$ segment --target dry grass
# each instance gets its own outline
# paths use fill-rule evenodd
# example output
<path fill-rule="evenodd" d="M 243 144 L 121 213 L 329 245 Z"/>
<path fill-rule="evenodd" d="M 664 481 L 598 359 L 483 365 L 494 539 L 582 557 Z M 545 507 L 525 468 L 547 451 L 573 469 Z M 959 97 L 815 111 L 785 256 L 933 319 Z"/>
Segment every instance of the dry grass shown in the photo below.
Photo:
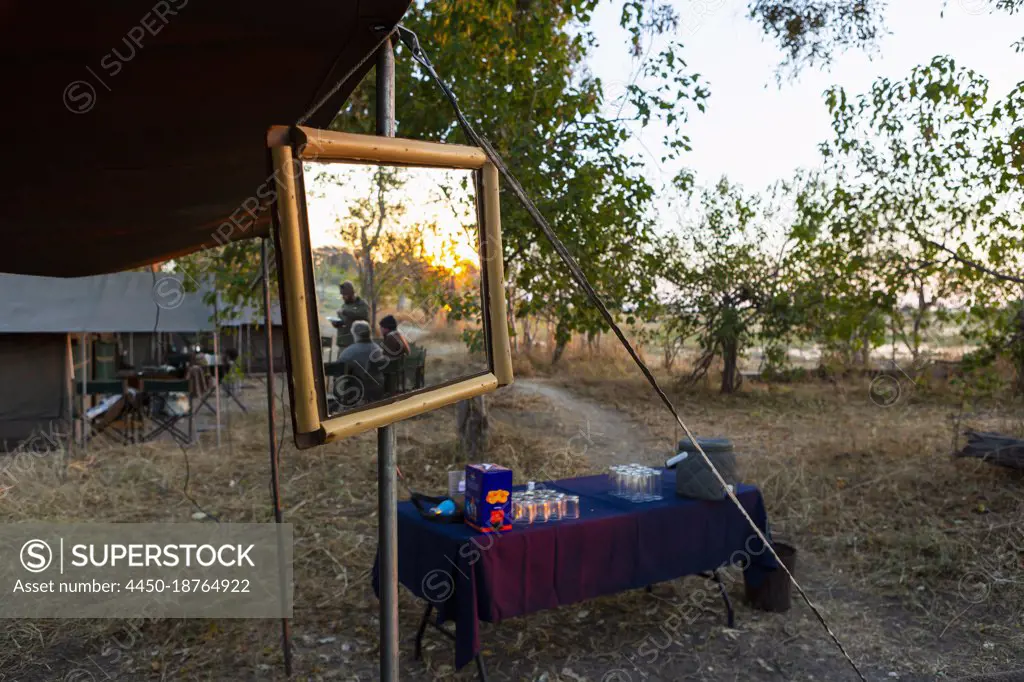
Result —
<path fill-rule="evenodd" d="M 991 396 L 963 410 L 957 388 L 945 383 L 924 388 L 903 382 L 901 400 L 886 408 L 871 402 L 868 380 L 835 385 L 823 382 L 792 385 L 745 384 L 736 395 L 719 395 L 715 373 L 697 386 L 684 386 L 678 374 L 655 372 L 686 423 L 698 435 L 730 437 L 741 452 L 744 478 L 763 489 L 775 530 L 795 539 L 856 585 L 882 595 L 899 596 L 940 621 L 978 600 L 1006 615 L 1006 632 L 1024 642 L 1024 474 L 977 461 L 954 459 L 956 425 L 1024 437 L 1024 419 L 1021 400 L 1008 395 Z M 683 435 L 625 353 L 618 349 L 591 358 L 585 351 L 556 370 L 538 369 L 579 393 L 632 414 L 658 436 L 673 442 Z"/>
<path fill-rule="evenodd" d="M 952 403 L 941 395 L 916 393 L 890 409 L 871 404 L 865 385 L 746 386 L 738 395 L 723 397 L 701 387 L 683 390 L 665 374 L 665 384 L 688 423 L 698 434 L 730 436 L 744 453 L 744 477 L 763 489 L 775 531 L 795 541 L 849 588 L 875 595 L 899 597 L 945 638 L 982 631 L 1024 647 L 1019 618 L 1024 609 L 1024 478 L 979 462 L 950 459 Z M 369 434 L 302 453 L 285 441 L 281 477 L 287 520 L 295 524 L 295 633 L 298 679 L 372 679 L 378 637 L 377 602 L 368 584 L 376 548 L 375 437 Z M 124 448 L 92 449 L 87 459 L 74 459 L 64 481 L 53 459 L 22 458 L 14 486 L 0 502 L 2 521 L 75 520 L 189 523 L 196 509 L 184 493 L 185 455 L 171 444 Z M 653 603 L 624 594 L 574 608 L 534 615 L 489 635 L 502 654 L 517 662 L 518 677 L 560 679 L 552 655 L 581 670 L 584 659 L 611 667 L 609 652 L 654 629 L 665 618 L 664 604 L 686 597 L 685 583 L 672 583 Z M 141 641 L 117 665 L 141 679 L 247 679 L 276 676 L 281 664 L 276 622 L 226 621 L 158 621 L 143 625 Z M 227 441 L 217 450 L 205 435 L 203 445 L 189 450 L 190 496 L 224 522 L 270 522 L 265 422 L 260 414 L 234 415 Z M 0 637 L 0 670 L 24 680 L 49 680 L 38 664 L 94 656 L 110 641 L 124 641 L 128 627 L 123 621 L 5 621 Z M 515 358 L 518 376 L 548 376 L 604 404 L 625 411 L 665 440 L 678 438 L 677 430 L 625 358 L 609 355 L 596 362 L 569 356 L 561 368 L 551 369 L 544 361 Z M 422 491 L 444 490 L 447 471 L 465 463 L 454 437 L 454 410 L 446 409 L 398 424 L 399 460 L 405 479 Z M 512 466 L 519 481 L 579 475 L 589 464 L 568 448 L 563 435 L 494 421 L 490 459 Z M 863 612 L 839 605 L 832 610 L 847 635 L 855 631 L 853 650 L 882 657 L 884 633 L 874 633 Z M 992 404 L 964 420 L 972 426 L 1022 434 L 1019 408 Z M 422 679 L 451 679 L 451 648 L 444 641 L 429 644 Z M 507 412 L 547 409 L 543 399 L 498 393 L 493 405 Z M 791 616 L 791 626 L 745 614 L 750 630 L 779 626 L 820 635 L 813 623 Z M 419 616 L 419 606 L 402 590 L 401 617 L 405 637 Z M 575 624 L 590 612 L 586 639 L 575 636 Z M 403 661 L 409 661 L 408 641 L 403 642 Z M 817 656 L 833 656 L 826 643 Z"/>
<path fill-rule="evenodd" d="M 189 495 L 182 493 L 186 474 L 186 453 L 170 442 L 128 447 L 91 447 L 87 457 L 74 458 L 63 481 L 57 464 L 59 457 L 19 457 L 14 473 L 17 481 L 0 502 L 0 520 L 6 523 L 30 521 L 164 522 L 191 523 L 197 510 L 189 498 L 223 522 L 269 522 L 273 519 L 267 482 L 269 474 L 265 414 L 236 415 L 220 449 L 212 447 L 211 436 L 204 435 L 201 445 L 188 449 Z M 281 475 L 286 521 L 295 525 L 295 633 L 297 645 L 344 637 L 352 655 L 372 664 L 377 646 L 377 602 L 370 588 L 369 574 L 375 558 L 377 533 L 375 435 L 371 433 L 336 444 L 300 452 L 285 438 Z M 276 673 L 281 663 L 275 622 L 229 621 L 159 621 L 144 624 L 146 651 L 132 650 L 133 666 L 145 673 L 173 670 L 172 678 L 231 679 L 208 671 L 239 670 L 239 679 L 261 672 Z M 130 623 L 107 620 L 4 620 L 0 640 L 0 671 L 11 673 L 35 669 L 35 664 L 55 657 L 80 660 L 83 645 L 94 657 L 110 641 L 124 641 L 131 631 Z M 455 409 L 448 408 L 398 424 L 398 457 L 404 477 L 417 491 L 438 492 L 447 488 L 447 471 L 467 464 L 455 438 Z M 567 477 L 583 472 L 586 464 L 556 439 L 524 438 L 518 429 L 495 422 L 490 442 L 495 459 L 513 467 L 519 480 Z M 414 623 L 419 608 L 403 590 L 403 620 Z M 305 677 L 324 671 L 316 660 L 303 662 L 296 667 Z M 504 397 L 494 401 L 500 409 Z"/>

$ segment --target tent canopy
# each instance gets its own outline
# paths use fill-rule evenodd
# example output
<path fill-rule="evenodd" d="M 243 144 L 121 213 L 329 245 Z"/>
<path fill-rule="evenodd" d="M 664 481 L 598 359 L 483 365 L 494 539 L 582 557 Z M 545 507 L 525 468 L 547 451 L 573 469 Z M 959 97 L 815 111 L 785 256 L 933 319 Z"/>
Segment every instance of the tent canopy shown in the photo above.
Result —
<path fill-rule="evenodd" d="M 0 2 L 0 78 L 9 94 L 0 110 L 0 123 L 11 133 L 0 170 L 0 225 L 6 241 L 0 252 L 0 272 L 71 277 L 125 270 L 266 232 L 266 212 L 258 225 L 245 210 L 267 185 L 265 134 L 269 126 L 293 123 L 369 52 L 406 11 L 411 0 L 217 0 L 160 0 L 61 4 L 58 15 L 49 3 L 26 0 Z M 307 123 L 325 128 L 375 60 L 371 58 Z"/>
<path fill-rule="evenodd" d="M 162 273 L 138 272 L 125 272 L 69 279 L 0 274 L 0 333 L 42 333 L 175 332 L 190 333 L 213 330 L 212 308 L 204 303 L 202 292 L 185 292 L 179 276 Z"/>

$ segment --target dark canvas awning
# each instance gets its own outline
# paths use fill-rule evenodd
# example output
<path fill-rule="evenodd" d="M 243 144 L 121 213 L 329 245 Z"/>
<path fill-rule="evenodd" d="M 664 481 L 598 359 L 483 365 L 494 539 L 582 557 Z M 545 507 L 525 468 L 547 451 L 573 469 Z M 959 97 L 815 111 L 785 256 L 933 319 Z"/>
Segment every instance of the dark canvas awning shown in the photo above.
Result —
<path fill-rule="evenodd" d="M 213 234 L 234 215 L 236 227 L 218 232 L 230 239 L 248 238 L 265 230 L 265 224 L 253 226 L 241 207 L 266 183 L 265 132 L 270 125 L 293 123 L 381 40 L 380 27 L 394 27 L 411 0 L 217 0 L 146 0 L 112 3 L 63 3 L 58 6 L 27 0 L 0 1 L 0 78 L 6 94 L 0 117 L 8 141 L 0 168 L 0 272 L 69 277 L 125 270 L 218 244 Z M 364 74 L 373 67 L 372 57 L 308 124 L 325 127 Z"/>

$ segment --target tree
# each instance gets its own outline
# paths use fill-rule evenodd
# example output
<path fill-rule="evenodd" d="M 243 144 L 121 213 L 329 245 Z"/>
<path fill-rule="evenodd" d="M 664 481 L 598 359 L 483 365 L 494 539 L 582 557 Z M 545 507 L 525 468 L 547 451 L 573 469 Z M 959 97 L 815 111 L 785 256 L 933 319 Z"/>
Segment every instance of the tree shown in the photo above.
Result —
<path fill-rule="evenodd" d="M 887 0 L 852 0 L 848 2 L 837 2 L 833 0 L 752 0 L 748 6 L 749 17 L 760 23 L 765 34 L 775 40 L 786 56 L 780 68 L 794 75 L 802 68 L 829 65 L 837 55 L 852 49 L 875 51 L 879 39 L 886 34 L 884 16 Z M 1012 15 L 1024 7 L 1024 0 L 978 0 L 994 11 L 1004 11 Z M 1019 51 L 1024 50 L 1024 37 L 1013 46 Z M 945 6 L 945 0 L 940 4 L 932 5 L 941 12 Z"/>
<path fill-rule="evenodd" d="M 1024 254 L 1024 219 L 1018 209 L 1024 197 L 1024 129 L 1019 112 L 1024 111 L 1024 83 L 1017 86 L 1002 102 L 989 101 L 987 80 L 975 72 L 957 67 L 951 58 L 937 57 L 930 64 L 915 68 L 906 80 L 879 79 L 868 94 L 852 97 L 839 87 L 825 94 L 833 119 L 834 138 L 820 146 L 827 166 L 817 185 L 807 186 L 794 236 L 813 248 L 845 254 L 846 276 L 869 262 L 876 299 L 899 317 L 894 326 L 902 325 L 900 297 L 911 292 L 918 300 L 907 344 L 913 355 L 919 353 L 921 332 L 931 313 L 950 314 L 940 309 L 945 301 L 956 301 L 962 320 L 983 310 L 1004 308 L 1021 297 L 1024 280 L 1018 276 Z"/>
<path fill-rule="evenodd" d="M 370 180 L 369 195 L 347 201 L 347 215 L 337 217 L 338 233 L 343 243 L 351 248 L 359 277 L 361 294 L 369 301 L 371 329 L 376 329 L 377 312 L 382 291 L 391 291 L 394 280 L 398 278 L 398 266 L 422 241 L 422 235 L 405 228 L 396 231 L 395 224 L 407 212 L 401 194 L 404 183 L 401 170 L 381 165 L 373 169 Z M 352 186 L 363 168 L 343 176 L 322 172 L 316 175 L 316 182 Z"/>
<path fill-rule="evenodd" d="M 654 237 L 651 209 L 656 190 L 644 176 L 643 164 L 619 151 L 634 129 L 660 118 L 670 126 L 672 154 L 686 150 L 689 141 L 679 131 L 691 107 L 702 108 L 707 91 L 695 76 L 687 74 L 676 42 L 644 61 L 636 82 L 627 89 L 618 115 L 602 114 L 606 95 L 603 83 L 588 73 L 585 61 L 595 43 L 587 24 L 597 3 L 592 0 L 531 1 L 527 0 L 448 0 L 413 6 L 402 22 L 418 34 L 438 70 L 452 85 L 468 117 L 502 155 L 613 311 L 652 304 L 657 260 L 653 255 Z M 506 276 L 515 320 L 542 315 L 554 319 L 556 332 L 555 361 L 575 333 L 597 333 L 605 326 L 515 199 L 502 192 L 502 218 Z M 409 58 L 396 61 L 398 135 L 450 142 L 465 141 L 438 89 Z M 633 50 L 654 33 L 672 28 L 673 14 L 659 3 L 623 2 L 622 22 L 634 35 Z M 362 84 L 332 126 L 346 130 L 366 130 L 375 96 L 369 79 Z"/>
<path fill-rule="evenodd" d="M 653 284 L 657 270 L 651 213 L 656 188 L 644 176 L 643 164 L 620 153 L 621 144 L 638 130 L 659 118 L 668 125 L 670 154 L 680 154 L 690 146 L 682 129 L 691 110 L 702 110 L 709 90 L 681 59 L 681 46 L 674 41 L 638 62 L 635 79 L 625 89 L 614 116 L 601 112 L 610 99 L 605 84 L 587 72 L 586 61 L 596 42 L 589 25 L 597 0 L 442 0 L 413 6 L 402 22 L 417 32 L 441 74 L 452 84 L 468 116 L 499 150 L 613 310 L 634 305 L 638 315 L 655 304 Z M 524 324 L 530 315 L 542 314 L 555 319 L 561 349 L 574 332 L 593 335 L 605 328 L 545 243 L 540 242 L 525 212 L 503 192 L 502 205 L 512 319 Z M 749 5 L 750 16 L 761 23 L 766 33 L 779 41 L 795 66 L 823 64 L 842 49 L 870 47 L 882 32 L 883 0 L 838 3 L 815 0 L 753 0 Z M 400 48 L 396 64 L 398 132 L 399 136 L 453 142 L 464 141 L 449 108 L 429 79 Z M 211 274 L 229 300 L 259 302 L 259 289 L 250 287 L 259 275 L 259 243 L 250 240 L 179 260 L 180 269 L 195 276 Z M 657 0 L 621 0 L 621 23 L 632 35 L 627 54 L 643 55 L 654 37 L 676 28 L 680 19 L 668 3 Z M 356 132 L 373 133 L 374 78 L 365 78 L 331 127 Z M 1024 0 L 990 0 L 994 9 L 1015 12 Z M 684 172 L 677 180 L 684 186 L 690 179 Z"/>
<path fill-rule="evenodd" d="M 705 374 L 716 357 L 723 361 L 721 392 L 732 393 L 740 384 L 738 363 L 743 351 L 759 338 L 771 342 L 783 339 L 789 331 L 785 316 L 788 293 L 785 288 L 787 261 L 784 244 L 776 244 L 774 253 L 769 222 L 772 212 L 759 197 L 749 195 L 723 177 L 714 187 L 701 191 L 699 217 L 668 241 L 669 260 L 663 274 L 671 289 L 668 306 L 679 320 L 678 325 L 685 329 L 697 329 L 701 356 L 689 381 L 694 381 Z"/>

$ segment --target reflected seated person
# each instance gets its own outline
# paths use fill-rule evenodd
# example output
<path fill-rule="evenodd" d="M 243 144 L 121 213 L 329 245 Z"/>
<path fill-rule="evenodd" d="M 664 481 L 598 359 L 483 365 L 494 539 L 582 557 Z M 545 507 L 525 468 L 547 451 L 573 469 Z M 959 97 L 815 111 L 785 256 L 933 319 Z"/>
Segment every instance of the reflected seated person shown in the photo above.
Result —
<path fill-rule="evenodd" d="M 410 351 L 410 346 L 408 341 L 398 329 L 398 325 L 396 320 L 392 315 L 388 315 L 380 320 L 379 324 L 382 341 L 383 350 L 386 355 L 392 358 L 397 358 L 409 355 Z"/>
<path fill-rule="evenodd" d="M 380 347 L 371 340 L 371 330 L 369 322 L 358 320 L 351 324 L 351 331 L 354 342 L 343 350 L 339 358 L 340 362 L 350 365 L 358 365 L 365 373 L 372 385 L 364 386 L 364 395 L 370 401 L 383 387 L 382 367 L 387 362 Z"/>

